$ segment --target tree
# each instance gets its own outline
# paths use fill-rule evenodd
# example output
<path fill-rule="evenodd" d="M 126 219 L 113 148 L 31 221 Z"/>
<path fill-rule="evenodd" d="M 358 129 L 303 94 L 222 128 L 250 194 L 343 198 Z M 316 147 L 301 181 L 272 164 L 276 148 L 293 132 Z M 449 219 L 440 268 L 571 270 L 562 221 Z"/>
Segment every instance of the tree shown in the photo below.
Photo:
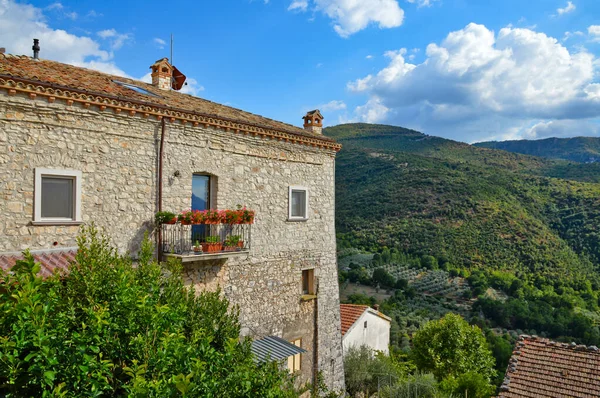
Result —
<path fill-rule="evenodd" d="M 372 278 L 372 283 L 375 285 L 379 284 L 383 287 L 393 287 L 396 282 L 393 276 L 388 273 L 385 269 L 381 268 L 376 268 L 373 273 Z"/>
<path fill-rule="evenodd" d="M 421 371 L 430 371 L 440 380 L 450 377 L 457 377 L 469 372 L 476 373 L 482 376 L 485 382 L 489 384 L 495 374 L 494 365 L 494 359 L 481 330 L 476 326 L 471 326 L 459 315 L 448 313 L 442 319 L 428 322 L 414 335 L 412 355 L 415 362 Z"/>
<path fill-rule="evenodd" d="M 83 397 L 90 396 L 164 397 L 168 396 L 255 397 L 295 397 L 290 378 L 273 362 L 258 365 L 254 363 L 249 339 L 239 339 L 240 327 L 237 312 L 218 292 L 195 294 L 193 289 L 183 286 L 180 266 L 174 263 L 165 268 L 152 261 L 153 249 L 149 241 L 145 239 L 137 266 L 133 266 L 131 259 L 117 255 L 107 239 L 92 226 L 85 227 L 78 239 L 78 254 L 67 275 L 57 275 L 44 279 L 38 275 L 40 267 L 29 253 L 11 271 L 0 273 L 0 395 L 8 397 L 53 396 Z"/>

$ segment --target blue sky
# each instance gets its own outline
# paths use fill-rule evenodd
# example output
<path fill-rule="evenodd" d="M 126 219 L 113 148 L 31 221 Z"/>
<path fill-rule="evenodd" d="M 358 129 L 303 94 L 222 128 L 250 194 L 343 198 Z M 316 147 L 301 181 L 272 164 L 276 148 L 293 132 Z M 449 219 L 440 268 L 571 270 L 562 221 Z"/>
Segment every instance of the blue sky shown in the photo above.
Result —
<path fill-rule="evenodd" d="M 15 54 L 31 54 L 31 38 L 41 38 L 42 57 L 145 80 L 152 62 L 169 54 L 169 34 L 175 37 L 174 64 L 189 77 L 188 93 L 300 126 L 303 111 L 320 107 L 328 125 L 360 121 L 401 125 L 431 134 L 468 142 L 492 139 L 542 138 L 552 136 L 600 135 L 600 87 L 598 76 L 600 69 L 600 3 L 596 0 L 488 0 L 271 0 L 171 1 L 166 8 L 160 1 L 28 1 L 0 0 L 0 46 Z"/>

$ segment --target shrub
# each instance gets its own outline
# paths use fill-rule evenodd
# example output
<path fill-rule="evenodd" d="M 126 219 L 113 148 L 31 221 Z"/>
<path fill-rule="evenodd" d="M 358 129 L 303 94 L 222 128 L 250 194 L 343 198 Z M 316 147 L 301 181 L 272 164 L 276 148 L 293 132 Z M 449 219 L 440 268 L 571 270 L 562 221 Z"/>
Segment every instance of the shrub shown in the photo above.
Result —
<path fill-rule="evenodd" d="M 42 279 L 38 274 L 40 267 L 29 253 L 9 272 L 0 273 L 0 395 L 9 397 L 52 396 L 82 397 L 91 396 L 167 397 L 174 396 L 247 397 L 287 397 L 295 395 L 288 375 L 274 363 L 255 365 L 250 349 L 250 340 L 239 340 L 240 327 L 236 312 L 218 292 L 197 294 L 183 285 L 179 267 L 174 263 L 165 268 L 152 261 L 153 247 L 146 239 L 137 265 L 133 267 L 131 259 L 118 255 L 107 239 L 92 226 L 85 228 L 78 238 L 78 253 L 69 274 Z"/>

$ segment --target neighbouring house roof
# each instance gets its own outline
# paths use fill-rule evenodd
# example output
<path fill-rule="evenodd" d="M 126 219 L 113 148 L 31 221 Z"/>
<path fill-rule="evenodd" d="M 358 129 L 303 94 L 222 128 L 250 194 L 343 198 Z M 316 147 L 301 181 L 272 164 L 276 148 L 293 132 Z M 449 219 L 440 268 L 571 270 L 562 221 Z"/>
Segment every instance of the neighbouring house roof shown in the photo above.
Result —
<path fill-rule="evenodd" d="M 68 249 L 41 251 L 32 251 L 35 261 L 41 264 L 40 275 L 44 277 L 51 276 L 56 270 L 67 271 L 69 266 L 75 259 L 77 249 L 73 248 L 66 248 Z M 9 270 L 15 265 L 17 260 L 23 260 L 23 255 L 18 253 L 7 253 L 5 254 L 0 254 L 0 269 Z"/>
<path fill-rule="evenodd" d="M 28 93 L 33 99 L 37 96 L 49 96 L 53 100 L 63 99 L 69 104 L 77 101 L 85 106 L 95 105 L 112 108 L 116 111 L 130 114 L 153 115 L 196 125 L 202 125 L 225 129 L 234 133 L 243 133 L 250 134 L 335 150 L 339 150 L 342 146 L 329 137 L 315 134 L 298 127 L 172 90 L 162 90 L 148 83 L 48 60 L 36 60 L 30 57 L 0 54 L 0 86 L 8 89 L 9 93 L 23 92 Z M 154 95 L 150 95 L 135 91 L 115 82 L 120 82 L 138 86 Z"/>
<path fill-rule="evenodd" d="M 356 321 L 367 311 L 389 322 L 392 319 L 378 311 L 373 309 L 367 305 L 345 304 L 340 304 L 341 330 L 343 337 Z"/>
<path fill-rule="evenodd" d="M 600 352 L 597 347 L 556 342 L 548 339 L 531 336 L 523 335 L 517 343 L 508 366 L 504 382 L 500 389 L 499 398 L 507 398 L 536 397 L 543 398 L 566 397 L 600 397 Z"/>
<path fill-rule="evenodd" d="M 281 338 L 274 336 L 268 336 L 262 339 L 252 341 L 251 351 L 255 356 L 255 362 L 260 363 L 266 361 L 268 357 L 271 360 L 281 360 L 297 354 L 306 353 L 307 351 Z"/>

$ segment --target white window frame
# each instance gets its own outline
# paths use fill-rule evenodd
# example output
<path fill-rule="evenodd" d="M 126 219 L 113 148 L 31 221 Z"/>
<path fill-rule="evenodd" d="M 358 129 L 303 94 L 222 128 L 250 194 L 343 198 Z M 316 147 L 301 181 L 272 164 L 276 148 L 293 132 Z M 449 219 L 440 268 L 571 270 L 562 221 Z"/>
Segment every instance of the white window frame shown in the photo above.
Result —
<path fill-rule="evenodd" d="M 301 186 L 290 186 L 288 193 L 288 221 L 304 221 L 308 220 L 309 216 L 309 191 L 307 187 Z M 305 217 L 292 216 L 292 191 L 305 191 Z"/>
<path fill-rule="evenodd" d="M 34 198 L 34 216 L 33 225 L 44 225 L 69 224 L 82 224 L 81 213 L 82 172 L 78 170 L 60 169 L 36 168 L 35 171 Z M 73 200 L 74 208 L 74 218 L 44 218 L 41 216 L 42 202 L 42 177 L 61 177 L 74 179 L 74 196 Z"/>

